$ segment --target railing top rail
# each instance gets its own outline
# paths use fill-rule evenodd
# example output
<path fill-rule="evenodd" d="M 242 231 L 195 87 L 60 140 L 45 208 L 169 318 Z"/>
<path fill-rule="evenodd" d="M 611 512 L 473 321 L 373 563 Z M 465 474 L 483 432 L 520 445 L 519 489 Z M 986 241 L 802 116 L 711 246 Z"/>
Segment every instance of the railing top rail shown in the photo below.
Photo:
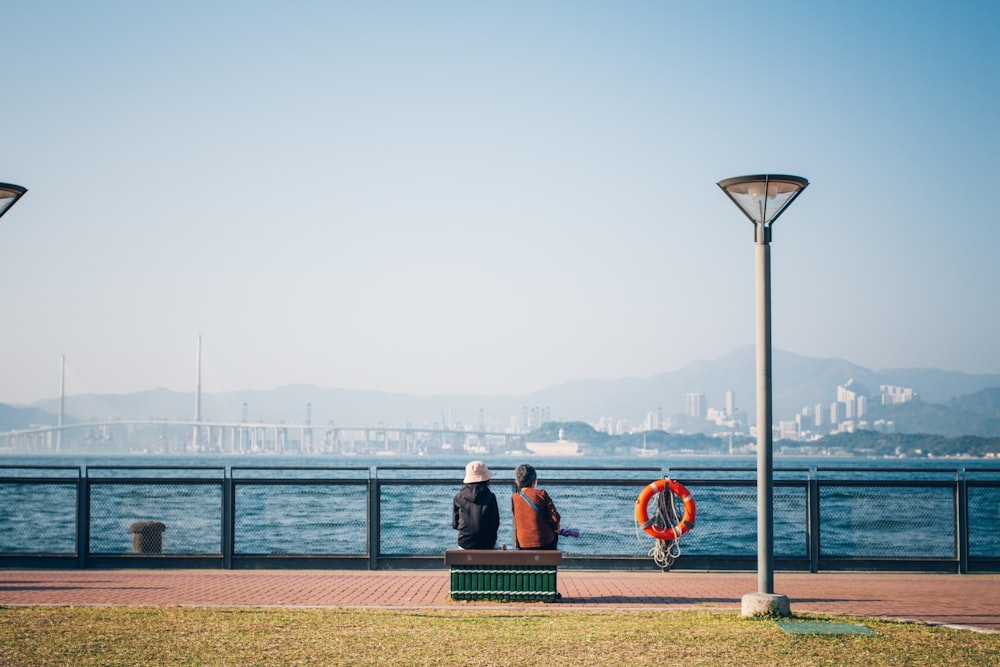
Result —
<path fill-rule="evenodd" d="M 984 473 L 982 472 L 989 473 L 1000 474 L 1000 465 L 995 466 L 966 466 L 962 468 L 963 471 L 967 472 Z"/>
<path fill-rule="evenodd" d="M 578 486 L 611 487 L 632 486 L 639 487 L 647 485 L 646 480 L 623 478 L 606 479 L 602 478 L 546 478 L 545 487 L 570 486 Z M 429 486 L 452 485 L 456 488 L 462 484 L 461 478 L 412 478 L 395 477 L 378 480 L 382 486 L 400 486 L 404 485 L 421 486 Z M 503 478 L 495 477 L 490 480 L 495 490 L 508 485 L 512 487 L 515 483 L 513 478 Z M 730 482 L 738 482 L 738 480 L 726 480 Z"/>
<path fill-rule="evenodd" d="M 322 471 L 326 470 L 347 471 L 368 471 L 372 468 L 368 466 L 310 466 L 306 465 L 298 466 L 289 466 L 285 465 L 279 466 L 244 466 L 233 466 L 230 468 L 233 472 L 253 470 L 256 471 L 282 471 L 287 470 L 310 471 Z"/>
<path fill-rule="evenodd" d="M 207 466 L 185 465 L 153 464 L 147 465 L 129 464 L 127 465 L 89 465 L 85 466 L 88 471 L 93 470 L 186 470 L 200 470 L 204 471 L 215 470 L 224 471 L 226 466 Z"/>
<path fill-rule="evenodd" d="M 375 470 L 464 470 L 464 464 L 456 464 L 454 465 L 430 465 L 426 466 L 420 465 L 398 465 L 370 466 Z M 499 465 L 491 466 L 491 470 L 502 469 L 504 466 Z"/>
<path fill-rule="evenodd" d="M 755 472 L 757 467 L 751 466 L 667 466 L 666 469 L 670 471 L 702 471 Z M 806 472 L 810 471 L 810 467 L 774 467 L 773 472 Z"/>
<path fill-rule="evenodd" d="M 174 472 L 181 473 L 193 471 L 202 477 L 221 478 L 244 474 L 279 473 L 320 473 L 341 472 L 359 474 L 380 479 L 394 478 L 393 473 L 460 473 L 464 466 L 457 463 L 452 465 L 319 465 L 188 465 L 155 463 L 147 464 L 82 464 L 72 465 L 0 463 L 0 477 L 8 478 L 23 474 L 39 473 L 93 479 L 100 479 L 116 474 L 123 475 L 133 471 L 149 471 L 159 474 Z M 919 475 L 926 478 L 945 475 L 949 478 L 966 479 L 971 475 L 977 477 L 1000 475 L 1000 466 L 987 463 L 982 465 L 947 467 L 890 467 L 847 465 L 788 467 L 778 466 L 773 470 L 777 480 L 782 475 L 803 473 L 828 480 L 859 473 L 891 480 L 900 475 Z M 575 472 L 600 473 L 613 476 L 622 473 L 644 474 L 657 477 L 674 475 L 693 478 L 700 474 L 717 472 L 755 474 L 756 466 L 677 466 L 555 465 L 548 467 L 545 462 L 531 461 L 546 482 Z M 510 475 L 516 465 L 498 463 L 492 467 L 497 481 Z"/>
<path fill-rule="evenodd" d="M 0 465 L 0 473 L 12 470 L 39 470 L 62 471 L 73 471 L 79 474 L 81 473 L 81 466 L 73 465 Z"/>
<path fill-rule="evenodd" d="M 699 487 L 715 487 L 719 486 L 730 487 L 754 487 L 758 484 L 756 478 L 746 477 L 741 478 L 727 477 L 684 477 L 674 479 L 692 489 Z M 772 480 L 773 487 L 789 487 L 804 488 L 808 486 L 809 480 L 805 478 L 776 478 Z M 618 479 L 608 480 L 609 484 L 619 483 L 623 485 L 627 483 L 646 484 L 642 480 Z M 553 480 L 552 485 L 565 483 L 567 480 Z M 589 482 L 594 480 L 568 480 L 572 482 Z"/>
<path fill-rule="evenodd" d="M 535 463 L 534 466 L 538 472 L 540 477 L 547 481 L 560 478 L 564 478 L 566 473 L 603 473 L 607 476 L 613 476 L 617 479 L 623 479 L 622 473 L 654 475 L 658 478 L 663 476 L 662 468 L 658 467 L 598 466 L 566 466 L 562 465 L 550 467 Z M 459 484 L 464 473 L 464 465 L 457 466 L 396 466 L 374 467 L 373 471 L 374 477 L 380 480 L 407 478 L 393 473 L 435 472 L 455 474 L 459 475 Z M 492 481 L 496 482 L 501 480 L 506 475 L 512 478 L 513 472 L 517 466 L 499 464 L 490 466 L 493 473 Z"/>
<path fill-rule="evenodd" d="M 88 477 L 88 482 L 91 486 L 120 485 L 150 485 L 173 486 L 222 486 L 226 481 L 221 477 L 193 477 L 123 476 Z"/>
<path fill-rule="evenodd" d="M 194 466 L 172 465 L 96 465 L 94 466 L 83 466 L 83 474 L 89 480 L 122 479 L 125 473 L 132 473 L 136 471 L 147 471 L 155 473 L 184 472 L 183 471 L 201 473 L 197 475 L 190 475 L 181 479 L 224 479 L 226 475 L 226 466 Z M 156 475 L 155 479 L 169 479 L 169 477 Z"/>
<path fill-rule="evenodd" d="M 318 467 L 302 466 L 280 467 L 250 467 L 233 467 L 228 474 L 229 478 L 235 482 L 279 481 L 334 480 L 350 480 L 354 482 L 360 481 L 366 483 L 373 478 L 369 467 Z"/>
<path fill-rule="evenodd" d="M 917 487 L 940 488 L 954 488 L 958 481 L 943 479 L 925 479 L 921 480 L 907 479 L 890 479 L 881 478 L 877 479 L 824 479 L 819 481 L 821 488 L 846 487 L 874 487 L 897 488 Z"/>
<path fill-rule="evenodd" d="M 343 477 L 240 477 L 231 479 L 234 486 L 242 488 L 248 488 L 258 486 L 292 487 L 305 486 L 355 486 L 365 488 L 369 486 L 373 480 L 366 477 L 349 478 Z"/>
<path fill-rule="evenodd" d="M 578 466 L 566 465 L 546 466 L 536 462 L 532 464 L 537 470 L 574 470 L 599 471 L 604 470 L 627 471 L 659 471 L 663 469 L 659 466 L 642 467 L 605 465 L 597 466 Z M 386 466 L 372 466 L 378 470 L 464 470 L 466 464 L 457 464 L 449 466 L 396 465 Z M 518 464 L 498 464 L 489 466 L 491 470 L 516 469 Z"/>
<path fill-rule="evenodd" d="M 816 472 L 871 472 L 891 474 L 898 473 L 940 473 L 957 474 L 961 468 L 925 468 L 921 467 L 891 468 L 870 467 L 858 466 L 816 466 Z"/>

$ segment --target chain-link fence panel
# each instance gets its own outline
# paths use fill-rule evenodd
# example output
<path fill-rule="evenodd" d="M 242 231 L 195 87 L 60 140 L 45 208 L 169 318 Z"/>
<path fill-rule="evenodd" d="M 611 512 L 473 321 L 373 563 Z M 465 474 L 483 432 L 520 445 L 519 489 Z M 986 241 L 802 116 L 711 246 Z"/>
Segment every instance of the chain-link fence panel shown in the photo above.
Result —
<path fill-rule="evenodd" d="M 777 487 L 773 488 L 773 549 L 775 557 L 802 558 L 808 557 L 807 509 L 807 487 Z"/>
<path fill-rule="evenodd" d="M 953 486 L 850 486 L 824 482 L 820 488 L 820 556 L 831 558 L 952 558 L 956 557 L 955 524 L 956 511 Z"/>
<path fill-rule="evenodd" d="M 696 517 L 695 526 L 681 538 L 682 554 L 701 555 L 753 556 L 756 552 L 757 496 L 755 486 L 741 486 L 731 487 L 712 485 L 686 485 L 696 504 Z"/>
<path fill-rule="evenodd" d="M 381 556 L 440 555 L 447 549 L 457 548 L 457 531 L 450 525 L 453 499 L 459 488 L 453 482 L 427 483 L 382 481 L 380 485 L 380 523 L 379 527 L 380 543 L 379 552 Z M 510 529 L 509 510 L 504 511 L 504 493 L 501 486 L 492 488 L 497 498 L 501 517 L 497 543 L 511 546 L 513 539 Z"/>
<path fill-rule="evenodd" d="M 72 554 L 76 553 L 77 491 L 76 482 L 6 482 L 0 482 L 0 553 L 7 554 L 31 553 Z"/>
<path fill-rule="evenodd" d="M 92 481 L 90 487 L 90 554 L 153 553 L 196 555 L 221 555 L 222 486 L 220 482 L 202 483 L 175 482 L 165 480 L 153 482 Z M 155 539 L 155 532 L 160 532 L 159 540 Z"/>
<path fill-rule="evenodd" d="M 968 485 L 968 545 L 970 557 L 1000 558 L 1000 499 L 1000 487 L 994 486 L 983 487 Z"/>
<path fill-rule="evenodd" d="M 367 555 L 367 482 L 298 484 L 291 482 L 267 485 L 241 481 L 234 486 L 235 508 L 234 514 L 235 534 L 234 552 L 238 555 Z"/>
<path fill-rule="evenodd" d="M 634 484 L 618 485 L 563 484 L 550 483 L 545 487 L 561 516 L 561 527 L 579 531 L 579 537 L 560 536 L 558 544 L 565 556 L 596 556 L 613 557 L 646 555 L 653 544 L 653 539 L 637 527 L 635 519 L 635 506 L 637 498 L 643 486 Z M 508 512 L 511 503 L 508 498 Z"/>
<path fill-rule="evenodd" d="M 732 486 L 686 482 L 686 486 L 695 500 L 697 512 L 695 526 L 681 538 L 682 553 L 703 556 L 722 555 L 736 557 L 754 557 L 757 553 L 757 490 L 755 485 Z M 806 490 L 804 486 L 773 486 L 772 490 L 773 540 L 773 553 L 775 557 L 804 558 L 808 555 L 806 524 Z M 682 516 L 682 509 L 678 506 L 678 516 Z"/>

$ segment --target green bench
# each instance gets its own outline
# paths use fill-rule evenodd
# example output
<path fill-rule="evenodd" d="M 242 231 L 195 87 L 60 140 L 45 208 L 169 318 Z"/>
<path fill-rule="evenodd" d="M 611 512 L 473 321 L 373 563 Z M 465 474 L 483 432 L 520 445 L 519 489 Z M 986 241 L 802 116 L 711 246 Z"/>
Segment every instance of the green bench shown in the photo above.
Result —
<path fill-rule="evenodd" d="M 455 549 L 445 551 L 445 564 L 450 566 L 450 597 L 455 600 L 544 601 L 554 601 L 557 597 L 557 568 L 562 562 L 562 552 L 557 550 L 534 551 L 530 550 L 475 550 Z"/>

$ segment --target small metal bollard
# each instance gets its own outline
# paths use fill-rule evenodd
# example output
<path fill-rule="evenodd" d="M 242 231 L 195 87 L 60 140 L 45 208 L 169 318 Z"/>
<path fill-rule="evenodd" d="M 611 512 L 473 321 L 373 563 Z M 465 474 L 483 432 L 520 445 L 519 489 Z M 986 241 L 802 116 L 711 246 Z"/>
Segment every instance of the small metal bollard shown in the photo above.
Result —
<path fill-rule="evenodd" d="M 164 523 L 157 521 L 141 521 L 131 524 L 130 530 L 133 534 L 133 553 L 158 554 L 162 552 L 162 534 L 166 527 Z"/>

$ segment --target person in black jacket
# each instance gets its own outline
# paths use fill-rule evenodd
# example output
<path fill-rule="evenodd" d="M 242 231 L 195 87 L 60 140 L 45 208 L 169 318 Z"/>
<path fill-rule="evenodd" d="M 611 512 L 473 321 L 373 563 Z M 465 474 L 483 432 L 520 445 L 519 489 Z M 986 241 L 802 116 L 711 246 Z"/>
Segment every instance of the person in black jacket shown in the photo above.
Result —
<path fill-rule="evenodd" d="M 498 504 L 495 496 L 488 486 L 492 474 L 485 463 L 481 461 L 472 461 L 466 467 L 466 472 L 462 487 L 453 499 L 452 526 L 458 530 L 458 545 L 464 549 L 495 549 L 499 524 Z"/>

